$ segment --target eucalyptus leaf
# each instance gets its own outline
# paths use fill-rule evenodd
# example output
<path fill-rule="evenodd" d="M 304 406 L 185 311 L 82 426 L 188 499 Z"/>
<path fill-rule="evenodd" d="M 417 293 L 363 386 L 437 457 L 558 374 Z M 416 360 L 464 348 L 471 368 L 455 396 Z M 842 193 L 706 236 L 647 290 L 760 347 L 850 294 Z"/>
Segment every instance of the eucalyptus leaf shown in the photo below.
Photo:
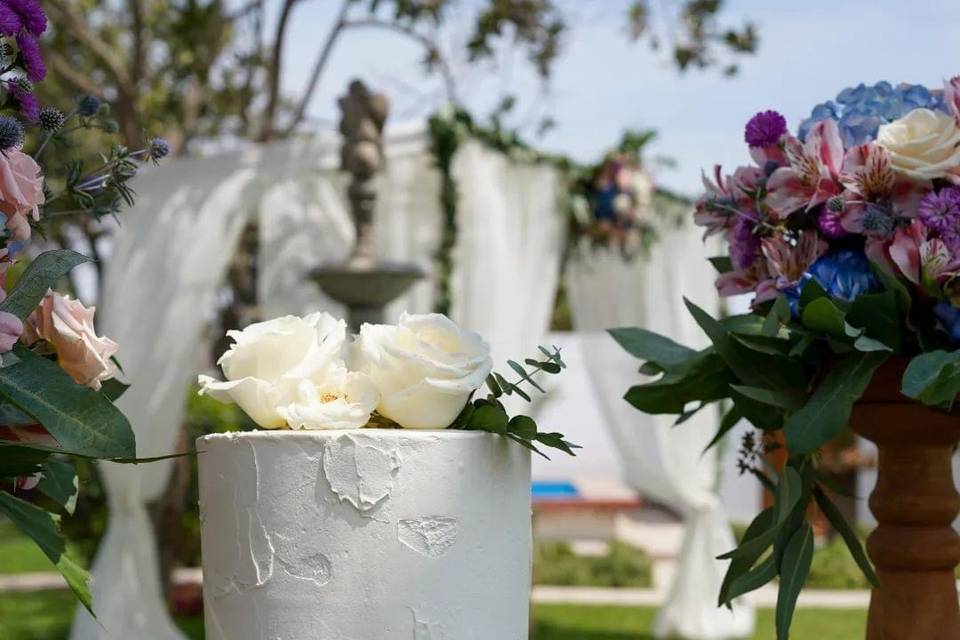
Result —
<path fill-rule="evenodd" d="M 805 395 L 802 389 L 771 390 L 754 387 L 739 385 L 731 385 L 731 388 L 745 396 L 758 402 L 780 408 L 792 411 L 796 410 L 803 406 L 805 399 Z"/>
<path fill-rule="evenodd" d="M 23 320 L 37 307 L 48 290 L 55 285 L 57 281 L 78 265 L 92 261 L 92 259 L 77 252 L 65 249 L 43 252 L 31 262 L 7 296 L 0 304 L 0 311 L 8 312 Z"/>
<path fill-rule="evenodd" d="M 909 397 L 913 398 L 929 406 L 936 406 L 953 402 L 960 390 L 960 350 L 954 351 L 939 350 L 919 355 L 912 359 L 904 374 L 902 382 L 902 392 Z"/>
<path fill-rule="evenodd" d="M 668 338 L 647 330 L 639 328 L 617 328 L 608 330 L 609 334 L 629 353 L 639 359 L 654 363 L 663 369 L 667 370 L 687 365 L 692 359 L 697 357 L 699 352 L 679 344 Z"/>
<path fill-rule="evenodd" d="M 795 531 L 786 546 L 781 560 L 779 573 L 780 577 L 776 611 L 776 627 L 778 640 L 788 640 L 790 627 L 798 596 L 809 574 L 814 550 L 814 538 L 812 529 L 807 522 L 803 521 L 799 529 Z"/>
<path fill-rule="evenodd" d="M 720 588 L 718 606 L 725 605 L 729 606 L 732 599 L 729 595 L 733 582 L 748 572 L 771 544 L 772 541 L 762 548 L 755 546 L 751 552 L 737 556 L 731 556 L 731 560 Z M 772 507 L 762 510 L 748 526 L 741 541 L 741 545 L 749 543 L 767 534 L 775 526 L 775 515 Z"/>
<path fill-rule="evenodd" d="M 501 407 L 490 404 L 485 404 L 476 408 L 470 418 L 466 428 L 485 431 L 502 435 L 507 434 L 509 419 L 506 413 Z"/>
<path fill-rule="evenodd" d="M 816 487 L 814 491 L 814 497 L 820 509 L 836 531 L 840 534 L 852 556 L 866 578 L 876 588 L 880 587 L 879 580 L 868 558 L 858 537 L 835 504 L 831 501 L 822 488 Z"/>
<path fill-rule="evenodd" d="M 733 406 L 725 412 L 720 422 L 720 424 L 714 436 L 704 449 L 704 453 L 719 443 L 721 439 L 744 418 L 737 407 Z"/>
<path fill-rule="evenodd" d="M 820 332 L 836 337 L 846 337 L 845 329 L 846 315 L 832 300 L 826 297 L 820 297 L 813 300 L 804 307 L 802 314 L 802 322 L 805 327 L 813 331 Z"/>
<path fill-rule="evenodd" d="M 75 509 L 79 488 L 78 478 L 74 466 L 69 460 L 57 457 L 49 458 L 43 465 L 42 470 L 43 476 L 38 486 L 39 490 L 64 508 L 67 513 L 72 515 Z"/>
<path fill-rule="evenodd" d="M 719 274 L 724 274 L 733 271 L 734 269 L 731 258 L 726 256 L 709 257 L 708 260 L 714 267 Z"/>
<path fill-rule="evenodd" d="M 853 404 L 858 400 L 871 381 L 875 372 L 890 356 L 885 352 L 854 352 L 843 358 L 826 376 L 803 407 L 791 415 L 784 426 L 784 434 L 791 454 L 802 454 L 811 452 L 837 435 L 847 424 Z"/>
<path fill-rule="evenodd" d="M 892 351 L 899 350 L 901 339 L 901 317 L 896 294 L 890 290 L 882 293 L 860 295 L 852 303 L 846 317 L 847 321 L 855 327 L 863 329 L 866 336 L 887 346 Z"/>
<path fill-rule="evenodd" d="M 536 422 L 531 417 L 523 415 L 517 415 L 510 419 L 508 426 L 508 431 L 523 439 L 530 440 L 536 436 L 538 429 Z"/>

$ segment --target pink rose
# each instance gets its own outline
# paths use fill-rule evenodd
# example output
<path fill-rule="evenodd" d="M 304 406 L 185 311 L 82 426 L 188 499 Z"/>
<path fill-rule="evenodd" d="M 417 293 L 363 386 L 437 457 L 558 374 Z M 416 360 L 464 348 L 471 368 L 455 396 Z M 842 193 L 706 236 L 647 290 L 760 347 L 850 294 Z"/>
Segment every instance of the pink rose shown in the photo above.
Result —
<path fill-rule="evenodd" d="M 44 203 L 43 180 L 39 166 L 32 157 L 18 150 L 12 150 L 0 154 L 0 212 L 6 216 L 6 227 L 16 240 L 27 240 L 30 236 L 30 228 L 27 216 L 31 214 L 34 220 L 39 220 L 39 205 Z"/>
<path fill-rule="evenodd" d="M 9 352 L 13 347 L 22 334 L 24 327 L 20 319 L 16 316 L 8 312 L 0 311 L 0 354 Z M 2 288 L 5 281 L 5 275 L 10 262 L 0 261 L 0 303 L 6 298 L 6 291 Z M 0 258 L 6 255 L 6 248 L 0 251 Z"/>
<path fill-rule="evenodd" d="M 29 345 L 38 340 L 46 340 L 56 352 L 59 365 L 78 383 L 99 390 L 102 382 L 116 376 L 117 368 L 111 357 L 118 351 L 118 345 L 107 337 L 97 337 L 93 322 L 95 307 L 85 308 L 81 302 L 49 290 L 40 305 L 28 318 L 23 333 L 24 342 Z"/>

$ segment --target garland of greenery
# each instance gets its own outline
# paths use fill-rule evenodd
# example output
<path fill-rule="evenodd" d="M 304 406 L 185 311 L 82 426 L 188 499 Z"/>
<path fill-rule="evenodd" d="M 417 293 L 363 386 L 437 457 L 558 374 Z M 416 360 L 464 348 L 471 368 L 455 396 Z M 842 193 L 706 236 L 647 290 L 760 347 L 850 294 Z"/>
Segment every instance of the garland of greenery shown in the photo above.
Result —
<path fill-rule="evenodd" d="M 586 233 L 576 211 L 577 201 L 589 200 L 593 178 L 598 168 L 596 164 L 582 165 L 563 155 L 546 153 L 536 150 L 521 138 L 517 131 L 504 128 L 496 117 L 490 125 L 479 124 L 465 109 L 458 107 L 447 107 L 429 117 L 430 150 L 441 176 L 440 199 L 443 217 L 440 243 L 434 257 L 437 267 L 437 280 L 434 310 L 439 313 L 449 314 L 452 306 L 451 279 L 453 267 L 453 252 L 457 237 L 457 185 L 452 173 L 453 158 L 464 140 L 473 138 L 493 150 L 498 151 L 517 161 L 554 166 L 559 172 L 566 187 L 561 191 L 565 200 L 559 205 L 567 211 L 570 226 L 569 241 L 562 258 L 561 272 L 577 247 L 579 239 Z M 653 208 L 678 225 L 688 217 L 692 201 L 658 187 L 653 194 L 659 204 Z M 624 152 L 636 151 L 654 136 L 649 132 L 639 133 L 627 131 L 619 148 Z M 655 226 L 646 221 L 641 226 L 642 251 L 648 252 L 658 238 Z"/>

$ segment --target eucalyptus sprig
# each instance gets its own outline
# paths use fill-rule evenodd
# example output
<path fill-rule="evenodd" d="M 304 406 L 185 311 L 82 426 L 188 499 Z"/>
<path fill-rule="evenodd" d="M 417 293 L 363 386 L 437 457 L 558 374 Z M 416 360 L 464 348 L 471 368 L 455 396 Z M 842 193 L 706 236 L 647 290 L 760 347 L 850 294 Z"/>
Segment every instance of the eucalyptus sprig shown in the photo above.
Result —
<path fill-rule="evenodd" d="M 554 432 L 540 432 L 535 420 L 526 414 L 510 417 L 501 401 L 501 397 L 516 395 L 528 402 L 532 401 L 531 394 L 522 387 L 526 385 L 545 395 L 545 390 L 533 377 L 539 374 L 555 375 L 561 373 L 566 366 L 557 347 L 550 349 L 541 346 L 539 358 L 527 358 L 524 362 L 530 369 L 511 359 L 506 363 L 519 378 L 512 382 L 499 372 L 491 372 L 486 381 L 489 392 L 486 397 L 470 400 L 451 428 L 467 430 L 480 430 L 505 436 L 545 458 L 550 459 L 537 446 L 537 444 L 562 451 L 572 456 L 579 446 L 567 441 L 562 434 Z"/>

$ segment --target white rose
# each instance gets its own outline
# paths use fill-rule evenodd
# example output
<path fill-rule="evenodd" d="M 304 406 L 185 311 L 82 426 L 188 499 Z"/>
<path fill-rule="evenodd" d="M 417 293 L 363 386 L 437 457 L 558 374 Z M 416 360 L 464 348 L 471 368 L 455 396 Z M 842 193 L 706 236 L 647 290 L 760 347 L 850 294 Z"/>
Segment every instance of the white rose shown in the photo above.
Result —
<path fill-rule="evenodd" d="M 235 341 L 218 362 L 227 381 L 222 382 L 205 375 L 199 376 L 200 392 L 224 402 L 236 402 L 259 426 L 270 429 L 283 427 L 288 423 L 277 407 L 290 405 L 298 394 L 301 381 L 312 376 L 319 377 L 325 375 L 327 364 L 340 360 L 346 334 L 346 324 L 325 313 L 316 313 L 303 318 L 287 316 L 251 325 L 241 331 L 230 331 L 227 335 Z"/>
<path fill-rule="evenodd" d="M 348 371 L 344 364 L 339 361 L 330 364 L 300 380 L 289 400 L 290 404 L 277 407 L 277 412 L 291 429 L 341 429 L 362 428 L 367 424 L 380 399 L 378 391 L 366 374 Z"/>
<path fill-rule="evenodd" d="M 368 374 L 380 393 L 381 399 L 377 409 L 380 414 L 405 428 L 420 429 L 443 429 L 448 427 L 462 410 L 471 394 L 482 385 L 492 368 L 489 346 L 477 334 L 462 330 L 448 318 L 440 314 L 414 315 L 403 314 L 398 325 L 363 325 L 355 347 L 356 368 Z"/>
<path fill-rule="evenodd" d="M 904 174 L 920 180 L 930 180 L 960 173 L 960 129 L 955 118 L 945 113 L 924 109 L 915 109 L 902 118 L 891 123 L 880 126 L 877 138 L 877 144 L 889 152 L 891 164 L 894 169 Z"/>

